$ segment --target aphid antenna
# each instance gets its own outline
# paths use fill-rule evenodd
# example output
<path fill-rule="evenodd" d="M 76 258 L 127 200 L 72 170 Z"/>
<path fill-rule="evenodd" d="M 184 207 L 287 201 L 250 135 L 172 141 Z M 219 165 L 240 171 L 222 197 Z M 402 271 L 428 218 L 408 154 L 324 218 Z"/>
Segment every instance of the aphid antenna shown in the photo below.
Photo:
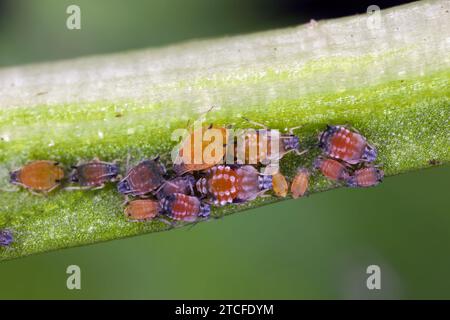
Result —
<path fill-rule="evenodd" d="M 68 191 L 85 190 L 91 190 L 89 189 L 96 190 L 91 188 L 93 187 L 89 186 L 69 186 L 71 187 L 67 187 L 63 188 L 63 190 Z"/>
<path fill-rule="evenodd" d="M 292 151 L 296 153 L 297 156 L 300 156 L 310 151 L 308 150 L 310 149 L 307 149 L 300 151 L 296 149 L 292 149 Z"/>
<path fill-rule="evenodd" d="M 176 224 L 175 223 L 168 220 L 160 216 L 156 219 L 161 222 L 162 222 L 167 225 L 169 226 L 169 230 L 175 228 L 176 226 Z"/>
<path fill-rule="evenodd" d="M 91 188 L 90 190 L 97 190 L 101 189 L 105 187 L 105 184 L 101 184 L 101 185 Z"/>
<path fill-rule="evenodd" d="M 294 135 L 294 132 L 293 131 L 302 127 L 302 125 L 298 125 L 300 126 L 293 127 L 288 129 L 288 133 L 292 135 Z"/>
<path fill-rule="evenodd" d="M 202 221 L 206 221 L 210 219 L 208 218 L 197 218 L 196 220 L 188 224 L 187 229 L 185 230 L 189 231 L 193 229 L 191 228 L 194 228 L 198 223 Z"/>
<path fill-rule="evenodd" d="M 269 128 L 265 125 L 249 119 L 245 117 L 242 117 L 242 119 L 250 123 L 251 124 L 261 127 L 265 129 L 267 129 Z"/>
<path fill-rule="evenodd" d="M 48 193 L 49 192 L 55 188 L 53 188 L 51 189 L 46 192 L 37 192 L 33 190 L 29 189 L 28 189 L 31 194 L 42 197 L 47 197 Z"/>
<path fill-rule="evenodd" d="M 125 167 L 126 171 L 128 171 L 130 167 L 129 163 L 130 165 L 131 154 L 129 149 L 127 152 L 126 165 L 126 169 Z"/>
<path fill-rule="evenodd" d="M 154 194 L 159 193 L 157 192 L 161 191 L 162 188 L 167 184 L 172 185 L 170 186 L 175 187 L 177 186 L 173 183 L 167 180 L 165 180 L 160 186 L 153 191 Z"/>
<path fill-rule="evenodd" d="M 193 227 L 194 228 L 197 225 L 200 220 L 201 219 L 198 219 L 193 222 L 189 223 L 186 229 L 186 231 L 191 231 Z"/>
<path fill-rule="evenodd" d="M 0 191 L 3 192 L 16 192 L 20 189 L 8 189 L 0 188 Z"/>
<path fill-rule="evenodd" d="M 125 195 L 124 200 L 124 202 L 122 202 L 121 206 L 123 206 L 123 207 L 129 204 L 131 201 L 128 195 Z"/>

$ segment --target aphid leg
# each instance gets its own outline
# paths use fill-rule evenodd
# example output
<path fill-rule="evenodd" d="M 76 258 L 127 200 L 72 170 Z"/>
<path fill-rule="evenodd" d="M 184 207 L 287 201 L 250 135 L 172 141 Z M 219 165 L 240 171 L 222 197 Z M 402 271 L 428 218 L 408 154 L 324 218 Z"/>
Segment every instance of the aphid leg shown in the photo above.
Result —
<path fill-rule="evenodd" d="M 90 186 L 69 186 L 71 187 L 66 187 L 62 189 L 68 191 L 85 190 L 90 190 L 93 188 Z"/>
<path fill-rule="evenodd" d="M 120 205 L 124 206 L 128 205 L 131 200 L 130 199 L 128 195 L 125 195 L 124 200 L 124 202 Z"/>
<path fill-rule="evenodd" d="M 187 230 L 189 231 L 199 223 L 199 222 L 208 220 L 208 218 L 198 218 L 194 221 L 189 223 L 188 226 Z"/>
<path fill-rule="evenodd" d="M 260 191 L 256 194 L 256 195 L 255 199 L 259 197 L 263 198 L 267 198 L 272 196 L 270 195 L 265 193 L 267 192 L 271 189 L 265 189 Z"/>
<path fill-rule="evenodd" d="M 195 195 L 195 193 L 192 183 L 189 183 L 189 187 L 191 194 L 191 195 Z"/>
<path fill-rule="evenodd" d="M 296 149 L 292 149 L 296 154 L 296 155 L 300 156 L 308 152 L 310 150 L 308 149 L 307 149 L 300 151 Z"/>
<path fill-rule="evenodd" d="M 129 151 L 128 150 L 126 161 L 126 171 L 129 171 L 130 165 L 131 155 Z"/>
<path fill-rule="evenodd" d="M 288 133 L 292 135 L 294 134 L 293 131 L 297 129 L 303 127 L 301 126 L 295 126 L 297 127 L 293 127 L 288 129 Z"/>
<path fill-rule="evenodd" d="M 266 125 L 256 122 L 245 117 L 243 117 L 241 118 L 248 122 L 254 125 L 259 126 L 265 129 L 269 129 L 268 128 Z"/>
<path fill-rule="evenodd" d="M 160 190 L 161 192 L 161 189 L 165 187 L 166 183 L 167 184 L 173 187 L 176 187 L 176 185 L 170 181 L 167 180 L 161 184 L 157 189 L 152 192 L 155 194 L 157 194 Z"/>
<path fill-rule="evenodd" d="M 97 190 L 101 189 L 105 187 L 105 184 L 104 183 L 91 189 L 92 190 Z"/>
<path fill-rule="evenodd" d="M 47 194 L 49 193 L 60 186 L 61 180 L 55 180 L 56 184 L 51 188 L 50 189 L 45 191 L 44 193 Z"/>
<path fill-rule="evenodd" d="M 29 192 L 34 195 L 42 197 L 46 197 L 48 192 L 50 191 L 44 192 L 37 192 L 31 189 L 28 189 Z"/>
<path fill-rule="evenodd" d="M 175 228 L 176 224 L 173 222 L 166 219 L 162 217 L 157 217 L 157 220 L 160 221 L 169 226 L 170 230 L 171 229 Z"/>
<path fill-rule="evenodd" d="M 123 178 L 121 174 L 119 174 L 115 177 L 113 179 L 112 177 L 110 181 L 112 182 L 116 182 L 122 180 L 122 178 Z"/>
<path fill-rule="evenodd" d="M 6 189 L 0 188 L 0 191 L 3 192 L 16 192 L 20 189 L 16 188 L 18 189 Z"/>

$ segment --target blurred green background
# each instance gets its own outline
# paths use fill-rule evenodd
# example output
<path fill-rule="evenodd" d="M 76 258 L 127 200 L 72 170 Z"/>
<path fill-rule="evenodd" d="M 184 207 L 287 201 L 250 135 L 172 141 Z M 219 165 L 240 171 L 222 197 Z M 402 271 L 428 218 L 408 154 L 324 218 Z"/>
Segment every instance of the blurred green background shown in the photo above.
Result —
<path fill-rule="evenodd" d="M 447 251 L 450 240 L 449 184 L 450 169 L 446 166 L 389 178 L 378 187 L 364 190 L 342 189 L 314 195 L 305 199 L 286 201 L 187 228 L 43 254 L 0 263 L 0 298 L 102 298 L 204 299 L 221 298 L 239 299 L 260 298 L 450 298 L 450 256 Z M 162 45 L 194 38 L 229 35 L 292 25 L 319 18 L 364 12 L 367 5 L 364 1 L 345 1 L 338 6 L 330 1 L 258 0 L 160 0 L 144 1 L 94 0 L 76 1 L 54 0 L 0 0 L 0 66 L 5 66 Z M 66 267 L 73 264 L 80 265 L 82 273 L 82 291 L 69 291 L 66 287 Z M 81 7 L 82 29 L 78 31 L 66 30 L 66 6 L 77 3 Z M 382 290 L 369 291 L 366 287 L 366 267 L 372 264 L 380 265 L 382 274 Z M 387 6 L 393 1 L 380 1 Z"/>

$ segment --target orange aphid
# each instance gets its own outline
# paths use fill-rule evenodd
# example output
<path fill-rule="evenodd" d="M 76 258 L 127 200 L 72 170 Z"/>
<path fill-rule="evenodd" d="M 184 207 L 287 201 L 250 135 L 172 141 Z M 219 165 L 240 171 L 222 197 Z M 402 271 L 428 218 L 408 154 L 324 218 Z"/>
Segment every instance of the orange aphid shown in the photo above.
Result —
<path fill-rule="evenodd" d="M 143 200 L 134 200 L 128 203 L 124 211 L 125 216 L 130 220 L 139 221 L 151 220 L 155 218 L 159 213 L 160 209 L 159 202 L 155 200 L 145 199 Z"/>
<path fill-rule="evenodd" d="M 39 160 L 28 163 L 20 169 L 10 173 L 10 182 L 28 189 L 45 193 L 49 192 L 56 188 L 64 177 L 64 170 L 60 167 L 58 162 L 45 160 Z"/>
<path fill-rule="evenodd" d="M 314 162 L 314 167 L 320 170 L 324 176 L 331 180 L 337 181 L 340 180 L 347 180 L 350 175 L 347 166 L 340 162 L 336 160 L 327 158 L 323 158 L 319 157 Z"/>
<path fill-rule="evenodd" d="M 272 176 L 272 184 L 274 193 L 279 197 L 286 197 L 288 192 L 288 184 L 286 179 L 282 174 L 278 172 Z"/>
<path fill-rule="evenodd" d="M 308 189 L 309 183 L 309 171 L 305 168 L 300 168 L 297 172 L 297 173 L 293 180 L 291 186 L 290 190 L 291 188 L 292 197 L 295 199 L 304 196 Z"/>
<path fill-rule="evenodd" d="M 179 175 L 189 172 L 206 170 L 221 162 L 224 156 L 225 156 L 227 139 L 227 128 L 211 126 L 198 129 L 193 131 L 184 139 L 178 152 L 179 159 L 177 164 L 174 165 L 174 171 Z M 222 141 L 215 141 L 215 135 L 213 130 L 218 130 L 222 137 Z M 211 147 L 215 143 L 219 143 L 220 147 L 216 149 Z M 208 148 L 212 148 L 210 154 Z M 219 154 L 214 153 L 218 150 Z M 196 145 L 196 140 L 199 140 Z M 208 155 L 208 158 L 203 157 Z"/>

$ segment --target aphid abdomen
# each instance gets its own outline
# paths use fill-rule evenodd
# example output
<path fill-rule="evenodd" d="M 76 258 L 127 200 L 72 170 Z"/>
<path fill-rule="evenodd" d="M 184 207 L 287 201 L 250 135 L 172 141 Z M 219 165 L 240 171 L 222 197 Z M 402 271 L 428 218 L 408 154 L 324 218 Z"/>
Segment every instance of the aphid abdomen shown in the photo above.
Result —
<path fill-rule="evenodd" d="M 330 145 L 329 156 L 333 158 L 340 159 L 352 164 L 357 163 L 361 160 L 362 154 L 366 145 L 365 139 L 361 135 L 352 132 L 345 128 L 340 127 L 331 138 L 329 144 Z"/>
<path fill-rule="evenodd" d="M 382 181 L 384 175 L 383 171 L 375 167 L 366 167 L 355 171 L 353 175 L 349 178 L 347 182 L 349 186 L 354 187 L 369 187 L 374 186 L 378 184 Z"/>
<path fill-rule="evenodd" d="M 192 194 L 195 183 L 195 178 L 191 175 L 177 177 L 168 181 L 165 181 L 157 193 L 158 199 L 161 199 L 171 194 L 175 193 L 179 193 L 188 195 Z"/>
<path fill-rule="evenodd" d="M 235 199 L 239 202 L 243 202 L 252 200 L 256 198 L 262 191 L 272 189 L 272 176 L 268 175 L 260 175 L 256 168 L 250 165 L 246 165 L 236 169 L 236 172 L 238 176 L 239 186 L 239 191 Z"/>
<path fill-rule="evenodd" d="M 155 218 L 159 213 L 160 209 L 158 201 L 153 200 L 149 200 L 134 200 L 129 203 L 126 207 L 124 211 L 125 216 L 129 219 L 133 221 L 140 221 L 151 220 Z"/>
<path fill-rule="evenodd" d="M 153 160 L 145 160 L 134 167 L 128 172 L 126 177 L 119 182 L 118 187 L 119 192 L 126 194 L 130 194 L 136 196 L 144 195 L 149 193 L 153 191 L 161 185 L 164 181 L 164 169 L 157 161 Z"/>
<path fill-rule="evenodd" d="M 20 169 L 11 173 L 10 178 L 11 183 L 21 185 L 32 190 L 47 192 L 53 189 L 60 184 L 61 181 L 64 177 L 64 172 L 62 168 L 56 162 L 52 161 L 42 160 L 37 160 L 39 161 L 34 161 L 24 166 Z"/>
<path fill-rule="evenodd" d="M 221 162 L 225 154 L 227 139 L 227 129 L 223 127 L 213 127 L 201 128 L 201 130 L 192 131 L 180 145 L 177 162 L 173 167 L 173 168 L 177 175 L 182 175 L 189 172 L 206 170 Z M 214 137 L 214 141 L 222 145 L 218 149 L 213 149 L 219 153 L 210 158 L 204 159 L 204 152 L 211 142 L 203 137 L 208 136 L 210 134 Z M 213 130 L 221 136 L 221 141 L 216 141 L 217 137 L 208 130 Z M 195 139 L 199 140 L 196 144 L 201 147 L 196 147 Z"/>
<path fill-rule="evenodd" d="M 104 163 L 97 162 L 93 162 L 82 165 L 77 168 L 78 172 L 79 184 L 82 186 L 99 186 L 105 183 L 110 181 L 117 176 L 118 172 L 111 169 L 111 165 Z"/>
<path fill-rule="evenodd" d="M 305 168 L 300 168 L 297 172 L 297 173 L 293 180 L 291 185 L 291 189 L 292 197 L 295 199 L 301 197 L 307 192 L 309 184 L 309 171 Z"/>
<path fill-rule="evenodd" d="M 193 196 L 184 195 L 184 194 L 175 193 L 164 198 L 160 201 L 162 210 L 163 213 L 174 220 L 191 222 L 195 221 L 200 217 L 205 217 L 209 216 L 209 206 L 202 204 L 198 198 Z"/>
<path fill-rule="evenodd" d="M 205 184 L 206 185 L 207 193 L 209 197 L 213 200 L 215 204 L 220 205 L 224 205 L 228 203 L 232 203 L 236 197 L 241 187 L 238 175 L 236 171 L 229 166 L 224 166 L 221 165 L 210 168 L 207 172 L 206 178 L 199 183 L 197 183 L 197 190 L 203 194 Z"/>
<path fill-rule="evenodd" d="M 344 180 L 348 179 L 349 175 L 347 168 L 341 163 L 339 161 L 331 159 L 325 159 L 319 158 L 315 160 L 314 166 L 319 169 L 321 170 L 322 174 L 328 178 L 328 179 L 336 181 L 340 180 Z"/>
<path fill-rule="evenodd" d="M 361 135 L 359 133 L 353 132 L 343 126 L 328 126 L 326 130 L 322 134 L 319 139 L 319 145 L 327 156 L 336 159 L 342 160 L 350 164 L 356 164 L 362 161 L 372 161 L 375 159 L 372 159 L 373 154 L 366 154 L 366 149 L 368 146 L 366 139 Z"/>
<path fill-rule="evenodd" d="M 279 197 L 285 197 L 287 196 L 288 188 L 288 184 L 286 179 L 281 173 L 277 173 L 272 176 L 273 190 L 275 194 Z"/>

